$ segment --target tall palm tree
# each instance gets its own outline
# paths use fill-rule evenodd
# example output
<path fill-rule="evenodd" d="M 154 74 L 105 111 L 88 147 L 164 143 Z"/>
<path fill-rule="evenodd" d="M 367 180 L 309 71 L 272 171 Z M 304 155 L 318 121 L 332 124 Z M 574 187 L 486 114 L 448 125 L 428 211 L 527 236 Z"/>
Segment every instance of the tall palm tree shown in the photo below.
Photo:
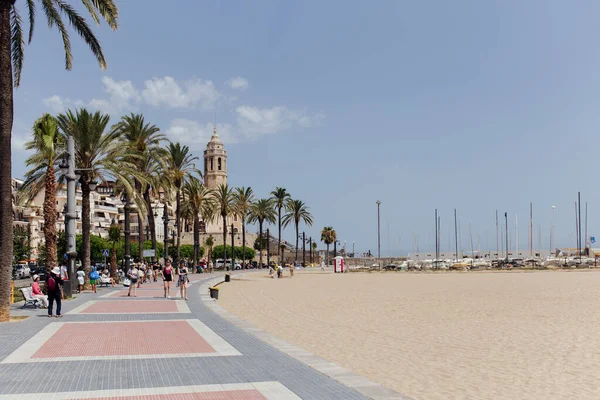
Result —
<path fill-rule="evenodd" d="M 298 256 L 299 225 L 302 221 L 308 226 L 312 226 L 313 220 L 312 214 L 308 210 L 308 208 L 304 202 L 300 200 L 288 199 L 286 206 L 287 213 L 283 216 L 283 224 L 287 227 L 292 221 L 295 226 L 296 237 L 296 241 L 295 262 L 297 262 Z"/>
<path fill-rule="evenodd" d="M 110 273 L 112 278 L 116 281 L 117 279 L 117 256 L 116 247 L 121 239 L 121 231 L 120 226 L 117 222 L 113 220 L 108 230 L 108 241 L 112 244 L 111 261 Z"/>
<path fill-rule="evenodd" d="M 272 199 L 259 199 L 250 207 L 249 218 L 249 222 L 254 223 L 258 223 L 259 227 L 259 268 L 262 268 L 262 253 L 264 249 L 263 230 L 263 226 L 265 222 L 268 224 L 274 224 L 276 221 L 276 213 L 274 208 Z"/>
<path fill-rule="evenodd" d="M 329 265 L 329 247 L 331 243 L 335 242 L 337 239 L 336 231 L 331 227 L 329 226 L 325 226 L 321 232 L 321 241 L 323 241 L 326 245 L 327 249 L 326 250 L 326 265 Z"/>
<path fill-rule="evenodd" d="M 0 2 L 0 123 L 0 148 L 4 154 L 0 162 L 0 322 L 8 321 L 10 316 L 10 279 L 11 275 L 13 232 L 12 224 L 11 185 L 12 172 L 11 157 L 11 137 L 14 111 L 13 102 L 13 87 L 19 87 L 24 58 L 24 36 L 21 18 L 15 5 L 16 0 L 5 0 Z M 28 42 L 32 40 L 35 21 L 35 6 L 39 3 L 50 27 L 56 26 L 61 33 L 64 47 L 66 69 L 70 71 L 72 64 L 72 57 L 69 33 L 62 18 L 67 18 L 78 35 L 82 37 L 93 53 L 102 69 L 106 69 L 106 62 L 100 44 L 88 24 L 67 1 L 38 1 L 28 0 L 26 3 L 29 23 Z M 114 31 L 118 28 L 118 11 L 113 0 L 81 0 L 96 24 L 100 22 L 99 14 Z"/>
<path fill-rule="evenodd" d="M 176 211 L 177 245 L 176 256 L 178 261 L 180 256 L 181 232 L 181 191 L 185 180 L 195 172 L 201 173 L 196 168 L 194 162 L 199 159 L 193 156 L 190 151 L 188 146 L 177 143 L 169 143 L 168 151 L 169 155 L 168 164 L 170 178 L 173 186 L 176 192 Z"/>
<path fill-rule="evenodd" d="M 72 136 L 75 143 L 75 162 L 80 173 L 79 183 L 81 188 L 82 196 L 82 265 L 87 272 L 90 266 L 90 231 L 91 227 L 90 208 L 90 201 L 91 193 L 90 184 L 95 183 L 99 179 L 103 181 L 113 179 L 119 182 L 133 199 L 137 198 L 131 186 L 132 177 L 139 177 L 135 165 L 130 162 L 133 156 L 128 147 L 122 145 L 119 141 L 120 133 L 114 130 L 106 131 L 110 116 L 97 111 L 93 113 L 83 108 L 75 112 L 68 110 L 65 114 L 61 114 L 57 117 L 59 127 L 66 136 Z"/>
<path fill-rule="evenodd" d="M 152 208 L 151 190 L 152 186 L 151 182 L 155 175 L 159 167 L 159 163 L 166 158 L 167 152 L 161 147 L 161 143 L 166 140 L 165 135 L 161 134 L 159 128 L 146 122 L 142 114 L 132 114 L 122 117 L 120 122 L 116 125 L 115 129 L 129 147 L 132 153 L 136 156 L 131 162 L 145 179 L 134 178 L 134 187 L 139 196 L 144 201 L 149 228 L 151 232 L 153 250 L 156 249 L 156 230 L 154 216 Z M 143 213 L 139 209 L 138 216 L 138 223 L 139 233 L 138 237 L 139 253 L 139 258 L 143 259 L 144 239 L 144 220 Z"/>
<path fill-rule="evenodd" d="M 224 260 L 227 260 L 226 242 L 227 230 L 227 216 L 231 215 L 236 213 L 235 205 L 234 192 L 227 184 L 220 184 L 213 193 L 215 203 L 216 213 L 221 216 L 223 225 L 223 230 L 222 234 L 223 238 L 224 254 Z"/>
<path fill-rule="evenodd" d="M 211 221 L 214 214 L 214 196 L 211 190 L 207 189 L 198 178 L 192 177 L 183 185 L 183 190 L 186 200 L 182 207 L 182 214 L 186 214 L 190 216 L 193 221 L 194 247 L 194 267 L 197 266 L 199 255 L 200 231 L 200 219 L 206 222 Z"/>
<path fill-rule="evenodd" d="M 242 265 L 246 264 L 245 263 L 245 248 L 246 244 L 245 227 L 248 217 L 249 212 L 254 200 L 254 195 L 253 191 L 251 187 L 241 187 L 236 189 L 234 196 L 235 200 L 235 206 L 237 210 L 237 214 L 240 216 L 242 224 Z"/>
<path fill-rule="evenodd" d="M 55 164 L 59 156 L 59 149 L 64 143 L 64 136 L 59 132 L 57 120 L 49 114 L 45 114 L 33 124 L 33 139 L 25 144 L 26 150 L 33 150 L 34 154 L 26 160 L 26 165 L 33 168 L 26 173 L 26 179 L 21 189 L 28 203 L 44 188 L 44 202 L 43 206 L 44 224 L 44 235 L 46 251 L 46 267 L 48 271 L 57 266 L 57 239 L 56 222 L 57 218 L 56 199 L 56 193 L 57 185 L 55 173 Z"/>
<path fill-rule="evenodd" d="M 281 260 L 281 255 L 280 250 L 281 246 L 282 218 L 282 209 L 285 207 L 287 199 L 289 199 L 290 195 L 285 188 L 276 187 L 276 189 L 271 192 L 272 199 L 274 203 L 274 207 L 277 208 L 278 214 L 278 253 Z"/>

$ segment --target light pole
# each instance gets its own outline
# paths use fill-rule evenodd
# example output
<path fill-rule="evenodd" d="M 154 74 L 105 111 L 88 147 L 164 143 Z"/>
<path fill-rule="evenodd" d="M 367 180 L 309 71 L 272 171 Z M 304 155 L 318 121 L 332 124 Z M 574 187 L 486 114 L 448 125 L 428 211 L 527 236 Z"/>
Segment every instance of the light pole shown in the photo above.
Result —
<path fill-rule="evenodd" d="M 355 241 L 353 241 L 353 245 L 352 250 L 353 248 L 352 253 L 352 257 L 355 258 Z"/>
<path fill-rule="evenodd" d="M 305 232 L 303 232 L 302 235 L 302 243 L 303 247 L 302 254 L 302 266 L 305 267 L 306 267 L 305 262 L 305 247 L 306 241 Z"/>
<path fill-rule="evenodd" d="M 311 266 L 313 263 L 313 250 L 312 241 L 312 237 L 309 237 L 309 244 L 310 260 Z"/>
<path fill-rule="evenodd" d="M 75 270 L 75 265 L 77 256 L 76 245 L 76 222 L 77 218 L 76 207 L 76 182 L 81 178 L 76 172 L 87 171 L 92 171 L 92 169 L 75 169 L 75 145 L 73 137 L 69 135 L 66 140 L 67 144 L 67 151 L 64 158 L 59 166 L 59 168 L 64 175 L 67 181 L 67 196 L 66 213 L 64 213 L 65 223 L 66 247 L 66 254 L 68 258 L 68 272 L 69 280 L 64 284 L 63 288 L 66 297 L 71 297 L 73 289 L 77 287 L 77 282 Z M 90 191 L 94 191 L 97 183 L 93 182 L 89 184 Z"/>
<path fill-rule="evenodd" d="M 231 253 L 231 270 L 233 271 L 235 270 L 235 266 L 234 257 L 235 259 L 234 252 L 234 226 L 232 222 L 231 227 L 231 248 L 232 246 Z"/>
<path fill-rule="evenodd" d="M 378 260 L 379 268 L 381 268 L 380 261 L 380 209 L 381 201 L 378 200 L 376 203 L 377 205 L 377 215 L 378 221 L 377 225 L 378 229 L 377 241 L 378 245 Z"/>
<path fill-rule="evenodd" d="M 270 232 L 268 227 L 267 230 L 267 267 L 270 267 Z"/>
<path fill-rule="evenodd" d="M 507 212 L 505 212 L 505 227 L 506 245 L 506 262 L 510 261 L 509 260 L 508 251 L 508 225 Z"/>
<path fill-rule="evenodd" d="M 168 220 L 169 222 L 168 215 L 168 206 L 166 201 L 165 200 L 163 211 L 163 215 L 162 217 L 164 226 L 163 227 L 163 237 L 164 241 L 163 258 L 164 260 L 163 267 L 166 267 L 166 263 L 168 255 Z"/>
<path fill-rule="evenodd" d="M 556 206 L 553 205 L 552 208 L 553 213 L 552 218 L 552 227 L 551 242 L 551 246 L 550 251 L 553 252 L 556 245 L 555 242 L 555 212 Z"/>
<path fill-rule="evenodd" d="M 124 249 L 125 268 L 124 272 L 127 273 L 130 268 L 131 257 L 130 252 L 130 212 L 131 208 L 129 196 L 128 196 L 127 192 L 124 192 L 123 196 L 124 204 L 125 202 L 124 209 L 124 238 L 125 242 Z"/>

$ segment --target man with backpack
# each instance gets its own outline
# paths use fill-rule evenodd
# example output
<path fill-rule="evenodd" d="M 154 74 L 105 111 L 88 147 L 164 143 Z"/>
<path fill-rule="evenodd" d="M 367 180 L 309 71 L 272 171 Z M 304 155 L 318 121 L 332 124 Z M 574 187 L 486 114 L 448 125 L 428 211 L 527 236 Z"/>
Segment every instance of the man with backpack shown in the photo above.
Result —
<path fill-rule="evenodd" d="M 61 312 L 61 288 L 63 281 L 60 277 L 61 272 L 59 267 L 54 267 L 51 271 L 47 281 L 46 286 L 48 298 L 48 317 L 53 317 L 53 305 L 56 301 L 56 317 L 62 317 Z"/>

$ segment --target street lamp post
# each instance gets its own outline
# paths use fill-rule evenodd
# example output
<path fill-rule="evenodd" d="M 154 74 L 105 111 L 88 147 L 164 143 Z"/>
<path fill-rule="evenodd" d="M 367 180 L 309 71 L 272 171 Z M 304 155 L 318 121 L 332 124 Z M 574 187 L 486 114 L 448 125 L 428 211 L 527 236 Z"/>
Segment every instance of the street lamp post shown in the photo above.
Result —
<path fill-rule="evenodd" d="M 303 232 L 302 235 L 302 243 L 303 247 L 302 260 L 302 266 L 305 267 L 306 267 L 305 260 L 305 247 L 306 241 L 305 232 Z"/>
<path fill-rule="evenodd" d="M 378 221 L 377 225 L 378 229 L 377 241 L 378 245 L 378 260 L 379 268 L 381 268 L 380 253 L 380 209 L 381 201 L 378 200 L 376 203 L 377 205 L 377 215 Z"/>
<path fill-rule="evenodd" d="M 123 196 L 125 204 L 124 207 L 124 238 L 125 242 L 124 249 L 125 268 L 124 272 L 127 273 L 130 268 L 131 259 L 130 250 L 130 212 L 131 208 L 130 201 L 128 194 L 125 192 Z"/>
<path fill-rule="evenodd" d="M 166 201 L 165 202 L 163 210 L 163 215 L 162 217 L 164 226 L 163 227 L 163 237 L 164 241 L 163 258 L 163 262 L 164 262 L 163 266 L 166 266 L 166 263 L 168 255 L 168 207 Z"/>
<path fill-rule="evenodd" d="M 269 228 L 267 228 L 267 267 L 271 266 L 270 265 L 270 235 Z"/>
<path fill-rule="evenodd" d="M 234 226 L 232 222 L 231 227 L 231 248 L 232 246 L 231 253 L 231 270 L 234 271 L 235 269 L 235 264 L 234 245 Z"/>
<path fill-rule="evenodd" d="M 352 250 L 353 248 L 352 252 L 352 256 L 353 258 L 357 257 L 355 255 L 355 241 L 353 241 L 353 245 Z"/>
<path fill-rule="evenodd" d="M 312 237 L 309 237 L 309 243 L 310 259 L 310 263 L 313 264 L 313 250 L 312 241 Z"/>

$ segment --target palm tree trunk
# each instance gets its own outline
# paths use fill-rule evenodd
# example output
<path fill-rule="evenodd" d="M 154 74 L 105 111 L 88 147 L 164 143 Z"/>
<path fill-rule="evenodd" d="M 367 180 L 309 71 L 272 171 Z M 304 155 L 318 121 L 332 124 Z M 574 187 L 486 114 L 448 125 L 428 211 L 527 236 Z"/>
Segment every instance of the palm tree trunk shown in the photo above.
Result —
<path fill-rule="evenodd" d="M 147 187 L 143 195 L 145 200 L 148 212 L 148 224 L 151 234 L 152 247 L 155 251 L 155 258 L 158 259 L 156 229 L 155 220 L 152 208 L 152 201 L 150 197 L 150 189 L 151 188 Z"/>
<path fill-rule="evenodd" d="M 3 0 L 0 4 L 0 149 L 2 149 L 2 156 L 0 160 L 0 322 L 8 321 L 10 317 L 10 287 L 13 258 L 13 219 L 11 199 L 11 180 L 12 176 L 11 153 L 11 134 L 13 122 L 13 88 L 11 54 L 11 29 L 10 18 L 11 2 Z"/>
<path fill-rule="evenodd" d="M 259 221 L 259 265 L 258 269 L 262 269 L 263 261 L 263 228 L 262 221 Z"/>
<path fill-rule="evenodd" d="M 82 194 L 82 255 L 81 253 L 83 267 L 87 277 L 90 270 L 90 226 L 91 222 L 90 215 L 90 195 L 89 180 L 86 176 L 81 186 Z"/>
<path fill-rule="evenodd" d="M 56 202 L 56 184 L 54 168 L 52 164 L 49 164 L 46 174 L 45 187 L 45 197 L 43 206 L 44 218 L 44 232 L 46 251 L 46 267 L 48 276 L 51 269 L 57 266 L 57 240 L 56 221 L 57 217 Z"/>
<path fill-rule="evenodd" d="M 327 243 L 326 246 L 326 254 L 325 256 L 326 266 L 330 265 L 329 264 L 329 243 Z"/>
<path fill-rule="evenodd" d="M 193 264 L 194 272 L 195 272 L 197 264 L 198 266 L 199 250 L 199 219 L 196 213 L 194 216 L 193 226 L 194 246 L 194 261 L 193 259 L 194 265 Z"/>
<path fill-rule="evenodd" d="M 111 262 L 110 273 L 112 278 L 116 281 L 117 277 L 117 259 L 116 246 L 117 245 L 113 244 L 111 256 Z"/>
<path fill-rule="evenodd" d="M 245 220 L 242 220 L 242 267 L 245 268 L 245 248 L 246 244 L 245 233 Z"/>
<path fill-rule="evenodd" d="M 280 263 L 282 262 L 281 247 L 281 206 L 279 206 L 278 209 L 278 252 Z"/>
<path fill-rule="evenodd" d="M 299 232 L 299 227 L 297 222 L 296 224 L 296 242 L 295 259 L 295 264 L 297 263 L 298 257 L 298 250 Z"/>
<path fill-rule="evenodd" d="M 176 215 L 177 233 L 177 237 L 176 262 L 179 262 L 180 255 L 181 233 L 181 209 L 180 205 L 181 201 L 181 195 L 179 187 L 177 190 L 176 201 Z"/>
<path fill-rule="evenodd" d="M 227 259 L 226 242 L 227 230 L 226 219 L 226 215 L 224 215 L 222 216 L 223 222 L 223 246 L 224 254 L 223 263 L 225 269 Z"/>

